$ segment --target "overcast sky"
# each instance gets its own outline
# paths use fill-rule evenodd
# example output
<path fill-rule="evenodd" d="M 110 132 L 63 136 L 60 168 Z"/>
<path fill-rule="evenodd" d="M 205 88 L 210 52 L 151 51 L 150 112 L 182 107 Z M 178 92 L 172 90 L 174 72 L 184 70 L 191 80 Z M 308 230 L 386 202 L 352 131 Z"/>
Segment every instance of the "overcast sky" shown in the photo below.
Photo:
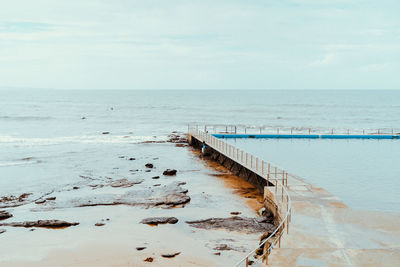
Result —
<path fill-rule="evenodd" d="M 172 0 L 33 0 L 2 1 L 0 12 L 0 88 L 121 89 L 350 89 L 400 89 L 400 0 Z"/>

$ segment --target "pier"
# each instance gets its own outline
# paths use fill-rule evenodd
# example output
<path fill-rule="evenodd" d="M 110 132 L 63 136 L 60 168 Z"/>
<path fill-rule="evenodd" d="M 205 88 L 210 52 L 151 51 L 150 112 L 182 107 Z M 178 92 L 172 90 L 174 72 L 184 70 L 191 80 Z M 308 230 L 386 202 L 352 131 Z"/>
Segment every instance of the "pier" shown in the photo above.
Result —
<path fill-rule="evenodd" d="M 398 240 L 399 236 L 398 228 L 392 225 L 398 225 L 398 216 L 384 215 L 380 213 L 366 213 L 350 209 L 339 199 L 322 188 L 311 185 L 303 179 L 232 145 L 226 142 L 226 138 L 299 138 L 320 139 L 324 138 L 339 139 L 399 139 L 400 129 L 371 129 L 359 130 L 337 129 L 326 132 L 315 129 L 306 129 L 255 127 L 227 125 L 216 125 L 198 126 L 188 126 L 188 140 L 192 146 L 200 148 L 206 143 L 205 155 L 229 169 L 232 173 L 253 184 L 259 191 L 264 193 L 264 205 L 269 198 L 276 205 L 279 222 L 277 229 L 271 235 L 252 250 L 239 262 L 234 266 L 261 266 L 265 264 L 272 266 L 281 266 L 308 263 L 324 266 L 328 264 L 337 264 L 343 266 L 356 266 L 374 263 L 378 264 L 380 258 L 384 258 L 384 262 L 388 264 L 395 263 L 400 259 L 400 253 L 398 249 L 393 249 L 392 239 Z M 367 238 L 352 229 L 360 229 L 363 233 L 368 232 Z M 390 235 L 383 235 L 381 229 L 389 229 Z M 357 242 L 361 238 L 365 239 L 366 243 Z M 294 208 L 297 216 L 292 218 Z M 377 223 L 372 223 L 370 218 L 374 218 Z M 292 234 L 288 236 L 290 228 Z"/>
<path fill-rule="evenodd" d="M 287 191 L 288 180 L 292 178 L 288 172 L 273 165 L 249 153 L 239 149 L 207 132 L 202 131 L 196 127 L 189 126 L 188 133 L 188 138 L 189 144 L 200 149 L 206 143 L 206 149 L 204 153 L 230 170 L 236 175 L 246 180 L 256 187 L 260 192 L 264 193 L 264 199 L 277 221 L 277 226 L 276 230 L 259 244 L 256 248 L 252 250 L 239 262 L 234 266 L 244 266 L 248 267 L 249 265 L 256 266 L 263 263 L 268 264 L 268 257 L 274 247 L 281 247 L 281 238 L 284 233 L 289 233 L 289 226 L 291 219 L 292 212 L 290 196 Z M 262 250 L 261 256 L 255 257 L 257 251 L 258 255 L 261 248 Z"/>

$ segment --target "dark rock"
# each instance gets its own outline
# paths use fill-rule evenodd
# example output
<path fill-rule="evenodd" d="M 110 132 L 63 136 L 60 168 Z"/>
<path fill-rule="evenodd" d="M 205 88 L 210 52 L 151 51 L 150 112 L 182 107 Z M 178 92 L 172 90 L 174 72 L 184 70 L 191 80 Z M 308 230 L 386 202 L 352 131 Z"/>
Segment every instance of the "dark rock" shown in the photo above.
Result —
<path fill-rule="evenodd" d="M 153 164 L 149 163 L 148 163 L 144 165 L 148 168 L 153 168 L 154 167 Z"/>
<path fill-rule="evenodd" d="M 6 232 L 6 230 L 4 229 L 0 229 L 0 234 L 2 234 Z"/>
<path fill-rule="evenodd" d="M 81 117 L 82 120 L 85 120 L 87 118 L 85 117 Z"/>
<path fill-rule="evenodd" d="M 211 218 L 203 220 L 193 221 L 189 221 L 185 222 L 193 227 L 203 229 L 224 229 L 230 231 L 234 231 L 250 233 L 258 233 L 262 232 L 263 233 L 267 231 L 275 230 L 275 225 L 271 222 L 263 219 L 255 218 L 250 218 L 235 216 L 231 217 L 225 218 Z"/>
<path fill-rule="evenodd" d="M 103 135 L 110 134 L 110 132 L 109 132 L 105 131 L 107 132 L 102 132 Z"/>
<path fill-rule="evenodd" d="M 152 177 L 152 179 L 159 179 L 161 177 L 159 176 L 156 176 Z"/>
<path fill-rule="evenodd" d="M 33 227 L 46 228 L 56 229 L 79 225 L 79 223 L 75 222 L 69 222 L 58 220 L 39 220 L 37 221 L 28 221 L 22 222 L 4 223 L 0 224 L 0 226 L 22 227 L 29 228 Z"/>
<path fill-rule="evenodd" d="M 231 248 L 226 244 L 219 244 L 213 249 L 215 250 L 224 251 L 228 250 L 232 250 L 232 248 Z"/>
<path fill-rule="evenodd" d="M 237 215 L 241 214 L 241 212 L 230 212 L 231 215 Z"/>
<path fill-rule="evenodd" d="M 177 171 L 178 170 L 172 169 L 168 169 L 164 171 L 163 174 L 163 175 L 170 176 L 176 175 Z"/>
<path fill-rule="evenodd" d="M 151 172 L 151 170 L 147 170 L 144 172 Z"/>
<path fill-rule="evenodd" d="M 132 172 L 136 172 L 140 170 L 138 169 L 132 169 L 128 171 Z"/>
<path fill-rule="evenodd" d="M 130 180 L 123 178 L 124 179 L 115 180 L 117 181 L 112 181 L 110 184 L 111 187 L 121 187 L 125 188 L 133 186 L 133 185 L 142 183 L 143 181 L 142 179 Z"/>
<path fill-rule="evenodd" d="M 176 134 L 169 135 L 169 137 L 170 137 L 168 141 L 168 142 L 173 143 L 186 143 L 188 142 L 187 139 L 188 138 L 182 137 L 181 136 Z"/>
<path fill-rule="evenodd" d="M 151 257 L 146 258 L 144 261 L 147 262 L 153 262 L 154 259 Z"/>
<path fill-rule="evenodd" d="M 10 213 L 6 211 L 0 211 L 0 220 L 4 220 L 12 217 L 14 216 Z"/>
<path fill-rule="evenodd" d="M 131 161 L 135 160 L 137 159 L 132 157 L 128 159 Z"/>
<path fill-rule="evenodd" d="M 141 251 L 147 248 L 148 247 L 136 247 L 136 250 Z"/>
<path fill-rule="evenodd" d="M 30 197 L 31 193 L 25 193 L 17 197 L 17 196 L 12 195 L 8 196 L 4 196 L 0 198 L 0 208 L 5 208 L 22 206 L 23 205 L 31 202 L 33 201 L 29 199 L 29 195 Z"/>
<path fill-rule="evenodd" d="M 46 202 L 46 200 L 44 199 L 39 199 L 35 201 L 35 204 L 42 204 Z"/>
<path fill-rule="evenodd" d="M 104 226 L 106 224 L 102 223 L 97 223 L 94 225 L 99 227 L 100 226 Z"/>
<path fill-rule="evenodd" d="M 53 201 L 51 200 L 56 200 L 56 197 L 50 197 L 46 198 L 46 200 L 50 200 Z"/>
<path fill-rule="evenodd" d="M 182 252 L 178 252 L 174 253 L 171 253 L 161 254 L 162 257 L 167 258 L 172 258 L 180 254 Z"/>
<path fill-rule="evenodd" d="M 221 252 L 218 252 L 214 253 L 214 255 L 220 256 L 221 254 Z"/>
<path fill-rule="evenodd" d="M 178 221 L 179 220 L 175 217 L 150 217 L 152 218 L 147 218 L 142 220 L 141 223 L 144 224 L 154 225 L 163 224 L 176 224 Z"/>
<path fill-rule="evenodd" d="M 76 186 L 75 186 L 71 189 L 76 190 L 80 188 Z"/>
<path fill-rule="evenodd" d="M 106 221 L 110 221 L 109 217 L 108 219 L 107 217 Z"/>
<path fill-rule="evenodd" d="M 161 186 L 161 184 L 155 184 L 152 186 Z"/>

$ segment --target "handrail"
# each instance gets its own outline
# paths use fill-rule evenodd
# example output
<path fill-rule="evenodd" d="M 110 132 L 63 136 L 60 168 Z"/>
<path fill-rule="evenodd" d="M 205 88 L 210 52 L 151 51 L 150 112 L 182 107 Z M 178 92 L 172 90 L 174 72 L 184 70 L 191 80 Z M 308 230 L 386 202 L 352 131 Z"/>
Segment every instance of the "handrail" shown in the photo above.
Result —
<path fill-rule="evenodd" d="M 280 247 L 281 236 L 283 235 L 285 226 L 288 234 L 289 229 L 289 225 L 291 218 L 292 210 L 291 203 L 291 199 L 286 189 L 288 177 L 289 173 L 249 153 L 235 147 L 222 140 L 215 137 L 207 132 L 205 127 L 205 131 L 199 130 L 199 126 L 188 126 L 188 133 L 200 140 L 205 142 L 210 147 L 234 161 L 252 171 L 266 180 L 268 185 L 274 182 L 275 195 L 274 193 L 275 203 L 278 207 L 279 215 L 284 217 L 274 231 L 255 248 L 251 251 L 241 260 L 234 266 L 249 266 L 251 260 L 250 260 L 259 249 L 264 247 L 268 241 L 269 247 L 264 250 L 262 255 L 255 259 L 254 263 L 259 263 L 265 259 L 268 263 L 268 256 L 277 243 Z"/>
<path fill-rule="evenodd" d="M 199 130 L 204 130 L 204 132 L 235 134 L 243 133 L 246 134 L 303 134 L 342 135 L 400 135 L 400 128 L 379 128 L 375 129 L 371 128 L 365 129 L 353 129 L 343 128 L 335 129 L 304 127 L 280 127 L 261 125 L 256 126 L 242 125 L 232 125 L 212 124 L 210 125 L 190 125 L 189 128 L 195 128 Z"/>

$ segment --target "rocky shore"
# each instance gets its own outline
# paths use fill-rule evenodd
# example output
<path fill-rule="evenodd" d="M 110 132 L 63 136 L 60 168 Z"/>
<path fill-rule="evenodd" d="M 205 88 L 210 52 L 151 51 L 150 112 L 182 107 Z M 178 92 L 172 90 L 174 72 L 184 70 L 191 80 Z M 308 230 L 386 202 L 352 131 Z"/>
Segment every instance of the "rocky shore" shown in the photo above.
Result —
<path fill-rule="evenodd" d="M 254 187 L 233 176 L 225 169 L 216 170 L 207 163 L 198 160 L 199 154 L 187 147 L 184 134 L 174 133 L 165 141 L 149 141 L 115 148 L 114 153 L 96 155 L 96 163 L 106 167 L 106 171 L 99 172 L 95 169 L 84 168 L 70 183 L 44 191 L 29 191 L 0 196 L 0 257 L 0 266 L 22 266 L 28 262 L 31 265 L 49 266 L 54 261 L 69 262 L 63 256 L 53 257 L 53 250 L 67 248 L 78 259 L 87 257 L 81 253 L 93 242 L 106 248 L 110 242 L 120 250 L 112 256 L 104 254 L 100 265 L 98 260 L 88 259 L 87 266 L 105 266 L 132 263 L 155 264 L 182 264 L 190 266 L 190 262 L 197 262 L 201 267 L 202 261 L 207 266 L 229 265 L 237 261 L 251 248 L 259 242 L 259 238 L 266 232 L 274 231 L 274 221 L 267 217 L 260 217 L 257 211 L 263 205 L 262 198 Z M 18 245 L 22 240 L 15 229 L 28 228 L 26 234 L 27 240 L 22 247 Z M 65 240 L 63 246 L 51 245 L 54 238 Z M 38 253 L 30 254 L 29 249 L 35 242 Z M 45 164 L 44 160 L 36 158 L 38 164 Z M 176 242 L 168 242 L 173 238 Z M 39 229 L 33 232 L 29 230 Z"/>

